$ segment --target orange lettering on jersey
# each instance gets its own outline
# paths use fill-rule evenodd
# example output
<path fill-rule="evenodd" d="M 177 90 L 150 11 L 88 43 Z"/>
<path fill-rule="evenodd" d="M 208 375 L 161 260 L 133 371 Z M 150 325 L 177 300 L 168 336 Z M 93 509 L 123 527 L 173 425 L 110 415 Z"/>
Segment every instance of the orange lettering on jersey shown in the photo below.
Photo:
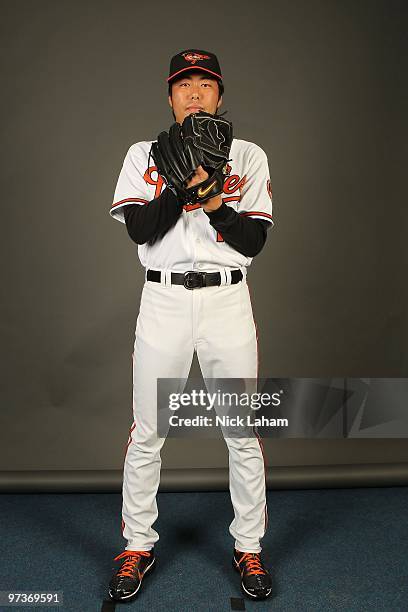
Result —
<path fill-rule="evenodd" d="M 223 192 L 227 194 L 235 193 L 233 191 L 241 191 L 247 180 L 246 175 L 242 179 L 236 174 L 232 174 L 225 179 L 224 184 Z M 238 200 L 241 200 L 241 195 L 239 195 Z"/>
<path fill-rule="evenodd" d="M 218 231 L 216 237 L 216 242 L 224 242 L 224 240 L 222 236 Z"/>
<path fill-rule="evenodd" d="M 242 179 L 237 175 L 232 175 L 228 177 L 227 177 L 224 182 L 223 192 L 227 194 L 231 194 L 235 191 L 237 190 L 241 190 L 246 181 L 246 177 L 245 175 Z"/>
<path fill-rule="evenodd" d="M 155 186 L 155 191 L 154 198 L 157 198 L 160 194 L 165 183 L 164 179 L 161 177 L 157 171 L 157 166 L 150 166 L 146 171 L 143 177 L 146 183 L 150 185 Z M 156 180 L 152 176 L 153 171 L 157 176 Z"/>

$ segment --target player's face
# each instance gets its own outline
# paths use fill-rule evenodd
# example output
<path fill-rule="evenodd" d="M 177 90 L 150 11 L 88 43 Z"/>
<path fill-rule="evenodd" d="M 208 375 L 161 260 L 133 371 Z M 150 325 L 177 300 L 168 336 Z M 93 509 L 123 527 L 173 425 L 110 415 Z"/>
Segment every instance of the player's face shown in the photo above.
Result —
<path fill-rule="evenodd" d="M 219 94 L 218 84 L 216 80 L 208 76 L 204 73 L 187 73 L 186 75 L 172 83 L 172 94 L 169 98 L 169 103 L 174 113 L 177 122 L 181 124 L 186 116 L 192 113 L 202 111 L 214 114 L 222 103 L 222 97 L 218 100 Z"/>

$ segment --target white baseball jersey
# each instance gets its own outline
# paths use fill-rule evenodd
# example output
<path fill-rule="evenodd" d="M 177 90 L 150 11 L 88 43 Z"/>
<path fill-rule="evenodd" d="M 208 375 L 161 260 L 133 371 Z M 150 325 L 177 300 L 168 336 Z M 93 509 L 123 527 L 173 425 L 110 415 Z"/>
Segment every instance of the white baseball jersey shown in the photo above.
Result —
<path fill-rule="evenodd" d="M 163 238 L 152 245 L 146 243 L 138 246 L 138 253 L 141 263 L 146 269 L 178 271 L 194 270 L 216 271 L 222 268 L 243 268 L 250 265 L 252 258 L 240 253 L 224 241 L 221 234 L 210 225 L 209 219 L 200 204 L 185 205 L 175 225 L 167 231 Z M 267 156 L 260 146 L 248 141 L 233 139 L 230 153 L 229 174 L 224 183 L 222 198 L 225 203 L 239 213 L 257 219 L 265 220 L 273 225 L 272 214 L 272 193 Z M 167 185 L 157 171 L 152 158 L 149 166 L 149 152 L 153 141 L 142 141 L 129 146 L 117 183 L 110 212 L 113 218 L 125 223 L 123 207 L 130 205 L 144 206 L 153 199 L 158 197 Z"/>

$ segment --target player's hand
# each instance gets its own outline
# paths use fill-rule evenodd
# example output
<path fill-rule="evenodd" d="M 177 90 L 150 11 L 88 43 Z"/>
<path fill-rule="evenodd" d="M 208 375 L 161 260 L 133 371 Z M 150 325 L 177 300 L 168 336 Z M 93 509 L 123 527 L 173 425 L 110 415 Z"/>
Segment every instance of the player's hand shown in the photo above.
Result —
<path fill-rule="evenodd" d="M 187 187 L 191 187 L 203 182 L 209 177 L 208 173 L 207 173 L 200 164 L 197 168 L 193 176 L 187 184 Z M 222 202 L 221 195 L 218 195 L 203 202 L 202 205 L 203 209 L 207 212 L 213 211 L 217 209 L 221 206 Z"/>
<path fill-rule="evenodd" d="M 203 169 L 201 165 L 196 169 L 194 174 L 191 179 L 187 182 L 187 186 L 188 188 L 196 185 L 206 180 L 209 176 L 207 172 Z"/>

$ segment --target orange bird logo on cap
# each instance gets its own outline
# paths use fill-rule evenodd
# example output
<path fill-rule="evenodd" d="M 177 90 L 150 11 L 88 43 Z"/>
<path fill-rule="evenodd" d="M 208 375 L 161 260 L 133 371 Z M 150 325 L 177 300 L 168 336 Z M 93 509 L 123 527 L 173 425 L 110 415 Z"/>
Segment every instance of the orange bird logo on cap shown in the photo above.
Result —
<path fill-rule="evenodd" d="M 200 61 L 211 58 L 207 55 L 205 55 L 197 53 L 189 52 L 187 52 L 182 54 L 185 60 L 193 64 L 194 64 L 198 61 Z"/>

